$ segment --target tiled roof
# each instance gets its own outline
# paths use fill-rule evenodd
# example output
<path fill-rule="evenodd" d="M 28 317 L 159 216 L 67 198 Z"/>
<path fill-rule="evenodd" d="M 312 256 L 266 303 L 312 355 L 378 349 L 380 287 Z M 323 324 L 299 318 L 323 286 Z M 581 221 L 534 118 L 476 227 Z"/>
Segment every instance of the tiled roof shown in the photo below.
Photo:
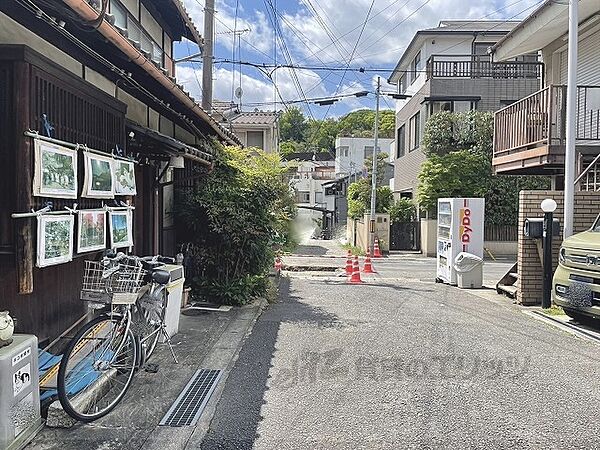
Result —
<path fill-rule="evenodd" d="M 262 111 L 254 111 L 252 112 L 242 112 L 230 118 L 229 120 L 232 124 L 237 125 L 269 125 L 277 122 L 278 114 L 274 112 Z"/>
<path fill-rule="evenodd" d="M 499 32 L 507 32 L 512 30 L 521 21 L 505 21 L 483 20 L 442 20 L 437 27 L 419 30 L 424 33 L 435 32 L 465 32 L 465 33 L 490 31 Z"/>

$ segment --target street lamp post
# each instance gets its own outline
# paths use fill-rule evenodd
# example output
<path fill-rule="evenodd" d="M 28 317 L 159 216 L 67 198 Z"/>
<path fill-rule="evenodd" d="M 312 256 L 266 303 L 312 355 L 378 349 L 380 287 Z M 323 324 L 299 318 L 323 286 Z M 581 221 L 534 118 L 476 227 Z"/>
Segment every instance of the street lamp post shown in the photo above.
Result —
<path fill-rule="evenodd" d="M 377 159 L 378 141 L 379 111 L 381 78 L 377 77 L 376 101 L 376 105 L 374 125 L 374 140 L 372 168 L 372 177 L 370 213 L 370 226 L 369 233 L 370 231 L 369 247 L 372 255 L 374 252 L 375 227 L 376 215 L 376 203 L 377 181 Z"/>
<path fill-rule="evenodd" d="M 549 198 L 542 201 L 541 206 L 544 213 L 543 230 L 543 287 L 542 308 L 546 309 L 551 307 L 552 278 L 553 274 L 552 248 L 553 226 L 553 214 L 557 207 L 556 202 L 552 199 Z"/>

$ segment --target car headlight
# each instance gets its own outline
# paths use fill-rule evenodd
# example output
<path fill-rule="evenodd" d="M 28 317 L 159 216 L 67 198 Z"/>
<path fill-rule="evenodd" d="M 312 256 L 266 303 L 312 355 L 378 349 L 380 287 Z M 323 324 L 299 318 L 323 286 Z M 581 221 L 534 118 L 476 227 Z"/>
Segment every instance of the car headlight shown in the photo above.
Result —
<path fill-rule="evenodd" d="M 566 260 L 566 252 L 565 248 L 561 247 L 559 253 L 559 263 L 564 264 Z"/>

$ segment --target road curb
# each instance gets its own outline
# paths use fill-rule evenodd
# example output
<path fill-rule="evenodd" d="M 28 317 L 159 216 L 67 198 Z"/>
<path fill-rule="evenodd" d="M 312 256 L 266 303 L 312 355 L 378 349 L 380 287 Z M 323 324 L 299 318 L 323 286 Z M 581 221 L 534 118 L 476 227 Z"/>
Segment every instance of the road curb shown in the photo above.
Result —
<path fill-rule="evenodd" d="M 218 369 L 222 370 L 222 375 L 212 395 L 195 427 L 178 427 L 174 428 L 157 426 L 154 431 L 148 438 L 142 447 L 146 450 L 156 450 L 192 448 L 198 448 L 202 442 L 208 430 L 229 375 L 234 366 L 244 342 L 251 332 L 257 320 L 268 305 L 267 299 L 258 299 L 254 303 L 242 307 L 238 310 L 236 318 L 232 319 L 206 355 L 198 364 L 198 368 Z"/>

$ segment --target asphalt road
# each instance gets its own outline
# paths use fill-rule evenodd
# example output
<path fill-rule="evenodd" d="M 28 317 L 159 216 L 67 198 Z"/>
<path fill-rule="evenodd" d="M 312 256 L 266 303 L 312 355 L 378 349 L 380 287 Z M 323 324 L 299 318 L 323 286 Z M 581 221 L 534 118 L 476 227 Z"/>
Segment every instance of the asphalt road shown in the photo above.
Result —
<path fill-rule="evenodd" d="M 438 448 L 599 448 L 600 440 L 594 424 L 600 415 L 600 360 L 598 344 L 581 340 L 528 316 L 506 299 L 491 300 L 451 287 L 403 276 L 402 267 L 387 261 L 385 267 L 394 273 L 394 279 L 382 276 L 363 285 L 348 285 L 342 280 L 308 278 L 299 273 L 283 279 L 279 302 L 270 306 L 258 320 L 228 378 L 202 449 L 367 449 Z"/>

